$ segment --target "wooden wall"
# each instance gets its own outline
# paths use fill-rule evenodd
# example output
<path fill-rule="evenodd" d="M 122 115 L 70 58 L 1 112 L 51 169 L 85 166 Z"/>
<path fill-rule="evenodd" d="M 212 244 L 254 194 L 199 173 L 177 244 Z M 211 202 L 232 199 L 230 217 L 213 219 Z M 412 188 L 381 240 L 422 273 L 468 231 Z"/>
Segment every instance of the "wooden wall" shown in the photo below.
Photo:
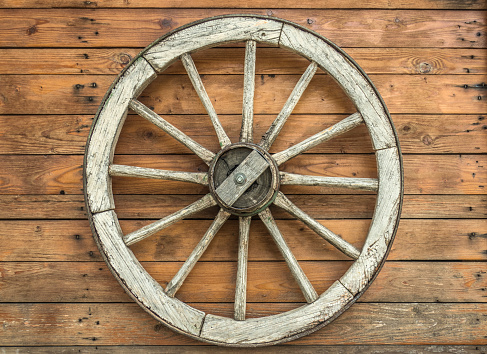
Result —
<path fill-rule="evenodd" d="M 113 79 L 137 52 L 168 31 L 197 19 L 228 13 L 256 13 L 289 19 L 316 31 L 342 47 L 366 70 L 387 104 L 398 133 L 404 157 L 405 193 L 401 224 L 389 258 L 375 282 L 361 299 L 333 323 L 318 332 L 268 352 L 329 352 L 366 353 L 388 352 L 413 353 L 439 351 L 485 353 L 487 341 L 487 124 L 486 0 L 367 0 L 360 2 L 348 0 L 282 0 L 273 4 L 259 0 L 237 2 L 201 0 L 106 0 L 1 0 L 0 5 L 0 335 L 0 345 L 6 352 L 103 351 L 146 353 L 150 350 L 220 352 L 161 326 L 126 295 L 106 267 L 94 243 L 85 213 L 82 189 L 82 167 L 84 147 L 95 111 Z M 225 225 L 177 295 L 193 306 L 220 314 L 231 314 L 235 278 L 237 229 L 235 220 Z M 252 317 L 296 307 L 303 299 L 275 246 L 257 220 L 251 226 L 248 311 Z M 124 231 L 129 232 L 194 201 L 205 189 L 191 185 L 117 178 L 113 180 L 116 206 Z M 374 206 L 375 195 L 310 187 L 284 189 L 295 203 L 355 245 L 361 246 Z M 202 106 L 179 62 L 172 67 L 143 93 L 141 100 L 214 152 L 218 145 Z M 164 133 L 137 116 L 130 116 L 123 130 L 114 160 L 119 163 L 192 171 L 205 170 L 204 164 Z M 240 124 L 243 47 L 231 45 L 193 55 L 223 125 L 235 141 Z M 366 130 L 362 127 L 285 164 L 287 171 L 334 176 L 374 177 L 377 173 Z M 353 107 L 325 74 L 316 75 L 273 148 L 277 152 L 353 112 Z M 276 49 L 259 47 L 257 52 L 256 135 L 264 133 L 305 68 L 306 61 Z M 216 212 L 212 209 L 191 220 L 183 221 L 132 247 L 151 274 L 163 284 L 170 280 L 210 223 Z M 296 220 L 274 208 L 280 228 L 311 281 L 320 293 L 349 266 L 349 262 Z"/>

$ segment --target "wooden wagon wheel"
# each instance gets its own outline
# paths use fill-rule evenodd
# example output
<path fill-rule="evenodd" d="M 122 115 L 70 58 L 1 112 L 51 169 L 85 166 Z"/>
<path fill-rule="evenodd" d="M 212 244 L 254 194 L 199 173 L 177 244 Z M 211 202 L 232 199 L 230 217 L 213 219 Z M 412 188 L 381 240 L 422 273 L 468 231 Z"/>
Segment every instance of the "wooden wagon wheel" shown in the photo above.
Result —
<path fill-rule="evenodd" d="M 335 318 L 353 303 L 370 284 L 384 262 L 397 228 L 402 200 L 402 173 L 401 157 L 396 134 L 384 103 L 368 78 L 352 59 L 330 41 L 307 29 L 284 20 L 254 15 L 234 15 L 210 18 L 184 26 L 164 36 L 140 53 L 125 69 L 108 91 L 96 116 L 87 144 L 84 164 L 85 198 L 95 239 L 111 271 L 134 300 L 159 321 L 178 331 L 197 339 L 221 345 L 242 346 L 269 345 L 297 338 L 318 329 Z M 231 214 L 239 216 L 240 232 L 234 318 L 206 314 L 176 299 L 175 294 L 216 233 Z M 258 215 L 276 243 L 308 303 L 294 310 L 267 317 L 245 319 L 247 252 L 250 222 L 253 215 Z M 279 190 L 279 184 L 331 186 L 377 192 L 376 206 L 366 241 L 361 251 L 316 221 L 295 205 Z M 111 176 L 126 176 L 190 182 L 209 186 L 209 193 L 187 207 L 129 234 L 122 234 L 117 217 L 111 189 Z M 216 154 L 200 145 L 136 99 L 147 85 L 161 72 L 176 60 L 181 60 L 210 117 L 222 149 Z M 242 123 L 240 142 L 232 143 L 223 129 L 190 56 L 191 52 L 232 41 L 246 41 Z M 179 172 L 112 164 L 114 149 L 129 108 L 157 126 L 191 150 L 209 166 L 209 173 Z M 355 105 L 357 112 L 330 127 L 283 151 L 270 155 L 268 151 L 319 66 L 333 77 Z M 279 171 L 279 165 L 313 147 L 352 129 L 361 124 L 367 125 L 377 161 L 378 178 L 339 178 L 298 175 Z M 310 60 L 310 64 L 296 85 L 281 111 L 260 141 L 255 144 L 253 134 L 253 105 L 255 70 L 256 41 L 288 49 Z M 146 272 L 128 246 L 147 237 L 180 220 L 215 204 L 221 208 L 213 222 L 189 257 L 165 289 Z M 346 273 L 322 294 L 318 295 L 285 242 L 268 208 L 273 203 L 294 216 L 354 261 Z"/>

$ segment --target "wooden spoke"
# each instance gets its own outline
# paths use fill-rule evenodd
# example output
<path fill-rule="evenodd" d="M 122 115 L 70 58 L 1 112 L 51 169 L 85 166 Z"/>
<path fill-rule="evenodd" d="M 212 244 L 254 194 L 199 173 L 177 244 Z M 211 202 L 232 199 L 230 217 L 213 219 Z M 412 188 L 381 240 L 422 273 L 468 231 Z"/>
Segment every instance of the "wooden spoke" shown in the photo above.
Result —
<path fill-rule="evenodd" d="M 212 240 L 221 227 L 229 217 L 231 214 L 221 209 L 217 215 L 213 222 L 200 241 L 194 249 L 191 254 L 177 273 L 167 286 L 166 290 L 166 294 L 173 297 L 180 287 L 199 259 L 205 251 Z"/>
<path fill-rule="evenodd" d="M 153 111 L 143 104 L 137 100 L 133 99 L 129 103 L 130 108 L 142 117 L 154 124 L 188 148 L 201 158 L 205 163 L 209 165 L 213 159 L 215 155 L 214 153 L 205 148 L 175 127 Z"/>
<path fill-rule="evenodd" d="M 294 174 L 285 172 L 280 172 L 280 181 L 281 185 L 299 185 L 316 186 L 337 187 L 357 190 L 372 191 L 377 192 L 378 188 L 378 179 L 372 178 L 358 178 L 336 177 L 332 177 L 314 176 Z"/>
<path fill-rule="evenodd" d="M 179 181 L 194 183 L 204 185 L 208 185 L 208 177 L 207 173 L 184 172 L 180 171 L 163 170 L 157 169 L 123 165 L 112 164 L 109 168 L 109 175 L 113 176 L 134 177 L 145 178 Z"/>
<path fill-rule="evenodd" d="M 155 222 L 144 227 L 140 229 L 128 234 L 123 237 L 124 241 L 127 246 L 131 245 L 148 237 L 169 226 L 182 219 L 205 209 L 212 206 L 217 205 L 210 193 L 195 202 L 180 210 Z"/>
<path fill-rule="evenodd" d="M 207 93 L 205 89 L 200 76 L 193 61 L 191 56 L 187 53 L 181 55 L 181 60 L 199 97 L 205 108 L 212 122 L 220 144 L 222 148 L 232 143 L 223 128 L 220 122 L 215 110 Z"/>
<path fill-rule="evenodd" d="M 246 308 L 246 299 L 247 277 L 248 248 L 249 240 L 249 235 L 251 220 L 251 216 L 239 218 L 239 242 L 238 255 L 237 272 L 236 285 L 234 309 L 234 320 L 245 320 Z"/>
<path fill-rule="evenodd" d="M 258 214 L 259 216 L 264 223 L 276 243 L 288 266 L 293 276 L 297 282 L 307 302 L 310 303 L 316 300 L 318 296 L 315 290 L 298 263 L 285 241 L 271 213 L 268 208 Z"/>
<path fill-rule="evenodd" d="M 253 106 L 255 86 L 255 72 L 256 50 L 256 41 L 250 40 L 246 42 L 244 70 L 243 104 L 242 113 L 242 124 L 240 136 L 240 142 L 253 142 Z"/>
<path fill-rule="evenodd" d="M 360 251 L 346 241 L 316 221 L 290 201 L 282 192 L 279 192 L 277 197 L 274 202 L 274 204 L 282 208 L 289 213 L 299 219 L 319 235 L 345 254 L 353 259 L 357 259 L 360 255 Z"/>
<path fill-rule="evenodd" d="M 358 112 L 351 115 L 330 127 L 285 150 L 273 155 L 273 157 L 278 165 L 280 165 L 290 159 L 322 143 L 346 132 L 360 125 L 363 121 L 362 116 Z"/>
<path fill-rule="evenodd" d="M 259 144 L 266 150 L 268 150 L 277 137 L 281 130 L 284 124 L 292 112 L 305 90 L 316 72 L 318 65 L 312 61 L 295 86 L 292 92 L 288 98 L 282 109 L 263 137 Z"/>

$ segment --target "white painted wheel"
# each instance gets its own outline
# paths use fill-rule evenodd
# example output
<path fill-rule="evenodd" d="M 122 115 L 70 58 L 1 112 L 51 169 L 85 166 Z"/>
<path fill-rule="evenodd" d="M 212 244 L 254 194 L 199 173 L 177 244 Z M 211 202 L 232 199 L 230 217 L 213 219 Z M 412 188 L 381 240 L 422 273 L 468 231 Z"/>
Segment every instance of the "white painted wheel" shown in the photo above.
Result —
<path fill-rule="evenodd" d="M 134 300 L 158 320 L 175 330 L 197 339 L 221 345 L 240 346 L 270 345 L 294 339 L 316 330 L 331 321 L 351 305 L 371 283 L 385 260 L 397 228 L 402 200 L 402 173 L 401 157 L 396 134 L 384 103 L 368 78 L 352 59 L 328 40 L 309 30 L 284 20 L 254 15 L 236 15 L 210 18 L 184 26 L 164 36 L 140 53 L 119 76 L 107 93 L 97 114 L 87 143 L 84 166 L 85 198 L 94 236 L 111 271 Z M 240 233 L 235 312 L 233 318 L 206 314 L 178 300 L 175 294 L 216 233 L 232 213 L 240 218 Z M 258 215 L 268 229 L 302 291 L 307 303 L 294 310 L 272 316 L 245 319 L 247 250 L 251 215 Z M 361 250 L 327 229 L 296 206 L 278 189 L 281 184 L 332 186 L 377 192 L 376 206 L 367 238 Z M 111 189 L 111 176 L 125 176 L 183 181 L 209 186 L 209 193 L 194 203 L 141 229 L 125 235 L 121 232 Z M 203 147 L 137 100 L 139 93 L 175 60 L 181 60 L 211 119 L 222 149 L 216 154 Z M 189 53 L 232 41 L 246 41 L 243 109 L 240 142 L 232 144 L 222 127 Z M 183 144 L 209 165 L 209 173 L 176 172 L 113 164 L 114 149 L 129 108 L 154 124 Z M 361 124 L 367 126 L 377 160 L 378 179 L 364 178 L 339 178 L 298 175 L 279 171 L 279 166 L 286 161 L 319 144 L 354 128 Z M 317 69 L 321 68 L 334 78 L 356 107 L 357 112 L 317 134 L 285 150 L 272 155 L 268 151 Z M 279 114 L 259 143 L 253 141 L 253 103 L 255 72 L 256 41 L 290 50 L 308 59 L 311 63 L 299 81 Z M 196 212 L 215 205 L 220 205 L 220 211 L 210 227 L 185 263 L 165 289 L 148 274 L 130 250 L 129 246 Z M 354 261 L 346 273 L 322 294 L 317 294 L 284 240 L 268 208 L 273 203 L 294 216 Z M 233 161 L 231 168 L 221 160 Z"/>

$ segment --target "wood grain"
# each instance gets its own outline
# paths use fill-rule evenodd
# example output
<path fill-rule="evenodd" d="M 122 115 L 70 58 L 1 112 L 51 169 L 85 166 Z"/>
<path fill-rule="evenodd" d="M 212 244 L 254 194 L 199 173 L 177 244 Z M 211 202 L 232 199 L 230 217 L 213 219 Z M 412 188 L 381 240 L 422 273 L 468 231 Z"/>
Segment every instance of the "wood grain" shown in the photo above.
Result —
<path fill-rule="evenodd" d="M 80 195 L 0 195 L 0 219 L 29 220 L 42 219 L 49 220 L 86 219 L 84 198 Z M 458 218 L 471 219 L 484 219 L 487 215 L 487 197 L 483 195 L 405 195 L 402 213 L 402 218 L 421 219 L 425 218 L 438 219 Z M 349 195 L 322 195 L 311 198 L 307 195 L 290 195 L 290 199 L 314 218 L 334 219 L 339 218 L 360 219 L 371 218 L 375 201 L 374 195 L 356 195 L 351 198 Z M 115 197 L 118 208 L 117 213 L 121 219 L 156 219 L 181 209 L 202 196 L 198 195 L 186 196 L 176 195 L 119 195 Z M 197 220 L 212 218 L 216 215 L 217 209 L 208 209 L 208 211 L 194 216 Z M 273 212 L 277 219 L 289 218 L 276 207 Z"/>
<path fill-rule="evenodd" d="M 415 114 L 484 114 L 487 110 L 487 100 L 485 96 L 485 75 L 444 75 L 430 76 L 370 75 L 371 79 L 381 94 L 391 113 Z M 3 78 L 4 85 L 0 88 L 1 95 L 0 114 L 94 114 L 101 102 L 102 97 L 112 82 L 113 77 L 102 75 L 8 75 Z M 187 89 L 191 84 L 187 75 L 160 75 L 140 97 L 140 101 L 153 109 L 159 114 L 206 114 L 195 92 Z M 293 112 L 299 114 L 318 113 L 322 114 L 337 113 L 354 113 L 355 109 L 338 86 L 327 75 L 317 75 L 311 82 Z M 255 114 L 278 114 L 298 78 L 296 75 L 276 75 L 272 76 L 261 76 L 256 88 L 254 104 Z M 203 78 L 203 82 L 218 114 L 241 114 L 243 77 L 208 75 Z"/>
<path fill-rule="evenodd" d="M 41 0 L 31 1 L 23 0 L 19 1 L 7 0 L 1 4 L 1 8 L 56 8 L 60 7 L 79 8 L 159 8 L 211 8 L 215 7 L 230 8 L 261 8 L 268 9 L 269 3 L 262 0 L 254 0 L 241 3 L 230 3 L 220 0 L 216 1 L 202 0 L 194 1 L 188 4 L 175 0 L 166 1 L 162 4 L 156 0 L 146 1 L 132 1 L 128 2 L 120 0 L 112 0 L 100 2 L 88 2 L 80 0 L 59 0 L 53 1 Z M 456 1 L 440 2 L 432 0 L 422 1 L 415 0 L 389 1 L 384 0 L 376 1 L 368 0 L 360 3 L 361 8 L 379 9 L 383 8 L 388 9 L 401 8 L 412 9 L 485 9 L 485 1 L 464 2 L 460 1 Z M 342 8 L 356 8 L 356 3 L 350 0 L 316 1 L 308 0 L 297 3 L 289 0 L 285 0 L 278 3 L 282 8 L 329 8 L 333 9 Z"/>
<path fill-rule="evenodd" d="M 2 276 L 0 294 L 3 302 L 132 302 L 111 274 L 104 262 L 0 262 Z M 359 302 L 392 302 L 396 303 L 413 302 L 486 303 L 487 275 L 484 262 L 387 262 L 377 278 L 366 293 L 360 298 Z M 229 262 L 198 262 L 177 293 L 176 297 L 185 302 L 233 302 L 237 269 L 236 260 Z M 281 256 L 279 261 L 265 262 L 248 262 L 248 274 L 247 295 L 248 309 L 254 303 L 269 302 L 304 302 L 303 296 Z M 349 261 L 318 262 L 314 261 L 301 261 L 300 265 L 319 295 L 325 291 L 350 265 Z M 151 262 L 142 264 L 151 276 L 163 285 L 167 284 L 182 265 L 182 262 Z M 206 286 L 201 287 L 202 280 Z M 24 287 L 28 283 L 30 287 Z"/>
<path fill-rule="evenodd" d="M 404 155 L 405 173 L 405 193 L 413 194 L 485 194 L 487 182 L 484 173 L 487 162 L 484 155 Z M 82 194 L 82 156 L 47 155 L 41 158 L 31 155 L 16 156 L 12 155 L 0 155 L 0 164 L 5 167 L 0 170 L 0 191 L 4 194 Z M 373 155 L 318 155 L 310 154 L 292 159 L 281 167 L 284 171 L 298 174 L 335 177 L 376 178 L 376 163 Z M 209 187 L 185 182 L 129 177 L 113 177 L 113 189 L 115 194 L 206 194 Z M 114 160 L 115 164 L 132 165 L 142 167 L 192 172 L 206 172 L 206 165 L 198 157 L 190 156 L 167 155 L 162 158 L 152 155 L 117 155 Z M 351 194 L 351 189 L 314 186 L 298 186 L 284 185 L 279 189 L 286 194 Z M 353 193 L 369 193 L 362 191 L 357 191 Z"/>
<path fill-rule="evenodd" d="M 0 243 L 4 245 L 0 253 L 0 258 L 6 262 L 47 261 L 56 262 L 101 261 L 101 257 L 94 242 L 87 220 L 1 220 L 0 225 Z M 388 260 L 400 261 L 487 261 L 485 242 L 487 231 L 487 221 L 480 219 L 402 219 Z M 140 261 L 147 262 L 159 261 L 164 262 L 184 261 L 191 250 L 212 222 L 208 220 L 184 220 L 169 227 L 162 233 L 131 246 Z M 313 231 L 296 220 L 279 220 L 278 224 L 289 246 L 298 260 L 349 260 L 342 253 L 326 242 L 322 242 Z M 233 261 L 237 259 L 237 220 L 229 220 L 220 231 L 223 236 L 215 238 L 201 258 L 202 261 Z M 273 260 L 280 260 L 279 254 L 262 223 L 252 220 L 249 244 L 249 261 Z M 324 225 L 337 233 L 357 247 L 361 247 L 371 221 L 356 219 L 347 220 L 318 220 Z M 127 232 L 134 231 L 142 226 L 144 222 L 137 220 L 121 220 L 122 229 Z M 426 238 L 423 231 L 428 229 Z M 299 233 L 299 239 L 293 236 Z M 432 243 L 436 247 L 429 247 Z M 185 231 L 192 230 L 191 234 Z"/>
<path fill-rule="evenodd" d="M 485 115 L 408 115 L 398 114 L 392 116 L 400 140 L 402 153 L 429 154 L 463 154 L 487 152 L 486 126 Z M 0 141 L 0 154 L 18 155 L 23 154 L 83 154 L 87 136 L 92 122 L 92 117 L 87 115 L 34 115 L 16 116 L 5 115 L 0 117 L 0 129 L 3 135 Z M 134 115 L 129 115 L 122 130 L 116 149 L 117 154 L 187 154 L 188 150 L 179 143 L 156 127 L 142 118 Z M 295 115 L 284 126 L 281 134 L 271 148 L 271 154 L 281 151 L 340 121 L 345 115 Z M 312 149 L 311 153 L 354 153 L 373 152 L 365 126 L 359 126 L 353 130 Z M 208 127 L 207 117 L 196 115 L 174 115 L 166 117 L 172 124 L 184 129 L 187 134 L 210 150 L 217 151 L 219 147 L 215 134 Z M 238 140 L 240 126 L 240 117 L 233 115 L 221 115 L 221 122 L 233 142 Z M 274 119 L 272 115 L 260 115 L 255 117 L 254 129 L 257 136 L 261 136 Z"/>
<path fill-rule="evenodd" d="M 177 334 L 161 325 L 144 312 L 135 304 L 15 304 L 0 304 L 4 326 L 0 327 L 0 343 L 11 346 L 28 345 L 62 345 L 66 343 L 73 345 L 122 345 L 201 345 L 199 342 Z M 357 303 L 325 329 L 294 342 L 293 345 L 365 345 L 402 345 L 406 344 L 423 345 L 439 344 L 444 345 L 484 345 L 483 333 L 487 330 L 487 322 L 483 320 L 487 308 L 487 304 L 373 304 Z M 210 309 L 222 314 L 231 315 L 233 308 L 233 302 L 228 304 L 198 304 L 199 308 Z M 269 304 L 252 304 L 249 313 L 253 317 L 264 314 L 270 314 Z M 294 304 L 281 304 L 275 311 L 281 311 L 292 308 Z"/>
<path fill-rule="evenodd" d="M 397 354 L 437 353 L 440 351 L 451 353 L 478 354 L 480 350 L 481 352 L 487 350 L 487 346 L 480 345 L 476 346 L 470 345 L 425 345 L 423 346 L 415 345 L 321 345 L 275 345 L 277 346 L 262 348 L 243 348 L 239 349 L 240 353 L 298 354 L 306 354 L 312 352 L 325 351 L 331 354 L 337 354 L 345 352 L 352 354 L 386 354 L 390 353 Z M 86 353 L 90 353 L 94 350 L 101 350 L 106 353 L 122 353 L 120 354 L 132 353 L 136 354 L 157 353 L 163 352 L 168 354 L 189 353 L 213 354 L 228 353 L 228 348 L 209 346 L 193 345 L 189 346 L 185 345 L 170 346 L 166 345 L 162 346 L 127 345 L 121 346 L 86 346 L 58 346 L 54 347 L 50 346 L 35 346 L 28 348 L 38 353 L 42 354 L 61 353 L 65 354 Z M 7 353 L 13 353 L 25 349 L 25 347 L 9 347 Z"/>
<path fill-rule="evenodd" d="M 481 49 L 425 48 L 346 48 L 345 51 L 369 74 L 419 74 L 424 75 L 447 74 L 485 74 L 487 69 L 485 52 Z M 32 48 L 13 49 L 0 49 L 0 55 L 3 59 L 0 63 L 0 74 L 40 74 L 44 75 L 63 74 L 118 74 L 142 48 L 105 48 L 101 49 L 88 47 L 84 49 L 73 48 L 68 51 L 64 49 Z M 218 47 L 191 54 L 200 74 L 242 74 L 244 62 L 244 48 L 232 48 Z M 260 75 L 275 74 L 301 74 L 306 68 L 309 62 L 293 53 L 281 49 L 259 47 L 257 52 L 256 73 Z M 184 74 L 185 71 L 181 63 L 177 62 L 165 70 L 164 74 Z"/>
<path fill-rule="evenodd" d="M 180 26 L 202 18 L 231 13 L 249 13 L 265 15 L 271 14 L 279 18 L 288 19 L 324 35 L 341 47 L 423 47 L 486 48 L 485 17 L 481 11 L 455 11 L 427 10 L 423 11 L 405 10 L 367 10 L 363 9 L 343 10 L 313 9 L 313 16 L 306 9 L 274 9 L 270 10 L 256 9 L 208 9 L 203 12 L 198 9 L 101 9 L 94 11 L 90 9 L 1 9 L 3 35 L 0 39 L 0 46 L 19 47 L 144 47 L 164 34 Z M 476 35 L 480 30 L 481 36 Z"/>

